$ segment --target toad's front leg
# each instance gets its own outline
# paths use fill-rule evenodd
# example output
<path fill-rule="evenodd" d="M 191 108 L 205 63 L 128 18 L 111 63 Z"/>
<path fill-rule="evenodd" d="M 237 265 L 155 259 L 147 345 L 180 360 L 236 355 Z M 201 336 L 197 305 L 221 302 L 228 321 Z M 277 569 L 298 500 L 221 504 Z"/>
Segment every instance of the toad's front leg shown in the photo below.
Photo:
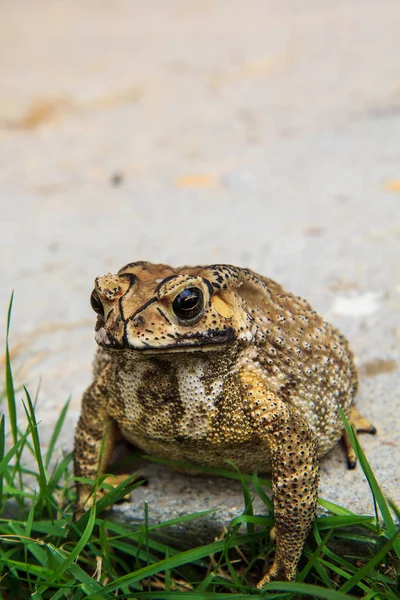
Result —
<path fill-rule="evenodd" d="M 272 483 L 275 519 L 276 551 L 273 565 L 257 586 L 260 590 L 272 579 L 294 580 L 296 569 L 305 541 L 315 517 L 318 491 L 319 471 L 317 453 L 318 445 L 316 437 L 304 419 L 297 413 L 289 409 L 288 405 L 266 389 L 261 374 L 254 370 L 246 368 L 241 372 L 241 382 L 244 393 L 244 399 L 251 412 L 255 428 L 260 438 L 264 440 L 270 452 L 272 467 Z"/>
<path fill-rule="evenodd" d="M 104 473 L 109 462 L 119 435 L 118 429 L 115 422 L 110 418 L 106 411 L 107 399 L 107 387 L 104 383 L 105 373 L 98 375 L 95 381 L 85 392 L 82 401 L 81 414 L 76 428 L 74 454 L 75 476 L 95 479 L 98 473 Z M 78 505 L 78 511 L 87 510 L 93 502 L 93 497 L 87 500 L 92 489 L 89 484 L 77 483 Z M 99 496 L 103 492 L 98 492 Z M 113 484 L 117 485 L 118 481 Z"/>

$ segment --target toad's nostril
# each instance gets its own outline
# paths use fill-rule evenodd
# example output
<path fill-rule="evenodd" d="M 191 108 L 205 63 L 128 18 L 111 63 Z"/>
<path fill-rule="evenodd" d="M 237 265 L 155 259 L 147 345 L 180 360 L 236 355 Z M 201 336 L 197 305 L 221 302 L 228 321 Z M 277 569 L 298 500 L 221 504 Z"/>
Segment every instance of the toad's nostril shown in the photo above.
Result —
<path fill-rule="evenodd" d="M 139 315 L 133 319 L 134 326 L 137 327 L 144 325 L 145 321 L 144 317 L 140 315 Z"/>

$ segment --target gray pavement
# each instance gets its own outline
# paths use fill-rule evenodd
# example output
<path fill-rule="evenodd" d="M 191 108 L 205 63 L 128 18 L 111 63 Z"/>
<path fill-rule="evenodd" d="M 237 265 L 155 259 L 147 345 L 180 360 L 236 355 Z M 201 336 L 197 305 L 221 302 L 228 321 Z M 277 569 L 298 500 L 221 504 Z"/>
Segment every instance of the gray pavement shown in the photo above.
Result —
<path fill-rule="evenodd" d="M 82 392 L 91 380 L 90 367 L 95 348 L 89 299 L 94 277 L 140 258 L 174 265 L 225 262 L 251 267 L 302 295 L 349 337 L 362 374 L 358 405 L 379 429 L 377 437 L 363 436 L 362 444 L 385 492 L 400 503 L 399 383 L 400 305 L 400 5 L 398 0 L 339 0 L 333 3 L 287 1 L 153 1 L 26 2 L 15 0 L 0 3 L 0 249 L 1 255 L 0 328 L 4 332 L 9 292 L 15 290 L 11 343 L 17 380 L 34 390 L 41 379 L 38 410 L 44 447 L 63 403 L 71 396 L 72 402 L 60 449 L 70 450 Z M 150 486 L 139 491 L 124 518 L 140 518 L 147 497 L 153 520 L 211 507 L 224 509 L 213 518 L 216 527 L 242 510 L 242 494 L 237 484 L 179 475 L 150 465 Z M 322 463 L 321 496 L 355 510 L 373 512 L 372 500 L 360 469 L 348 473 L 339 446 Z M 201 526 L 213 528 L 210 519 Z"/>

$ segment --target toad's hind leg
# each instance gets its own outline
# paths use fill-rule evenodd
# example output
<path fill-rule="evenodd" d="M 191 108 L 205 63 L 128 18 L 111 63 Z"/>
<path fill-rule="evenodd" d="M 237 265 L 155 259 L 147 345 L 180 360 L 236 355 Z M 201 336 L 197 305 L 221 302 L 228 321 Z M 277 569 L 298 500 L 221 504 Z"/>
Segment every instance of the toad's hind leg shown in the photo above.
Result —
<path fill-rule="evenodd" d="M 351 410 L 348 420 L 350 425 L 354 428 L 357 433 L 363 433 L 376 434 L 377 430 L 371 423 L 370 421 L 361 415 L 353 403 Z M 345 448 L 346 455 L 348 467 L 350 469 L 355 469 L 357 462 L 357 458 L 354 450 L 351 445 L 350 440 L 346 432 L 344 432 L 342 436 L 343 441 Z"/>
<path fill-rule="evenodd" d="M 257 586 L 261 590 L 270 580 L 279 579 L 291 581 L 295 579 L 296 568 L 306 539 L 315 517 L 319 478 L 317 438 L 301 415 L 289 409 L 288 405 L 266 389 L 262 375 L 253 370 L 245 368 L 239 373 L 245 404 L 249 408 L 258 438 L 265 442 L 271 456 L 276 545 L 276 550 L 273 565 Z"/>

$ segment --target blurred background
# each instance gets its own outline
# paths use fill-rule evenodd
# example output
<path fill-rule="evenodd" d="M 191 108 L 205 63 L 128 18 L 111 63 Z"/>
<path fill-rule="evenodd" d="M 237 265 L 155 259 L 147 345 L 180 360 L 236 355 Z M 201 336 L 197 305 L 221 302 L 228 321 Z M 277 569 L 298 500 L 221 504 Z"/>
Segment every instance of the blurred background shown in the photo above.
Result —
<path fill-rule="evenodd" d="M 140 259 L 179 265 L 224 262 L 250 267 L 308 298 L 319 312 L 339 326 L 350 337 L 363 377 L 359 404 L 381 432 L 379 437 L 362 440 L 388 491 L 399 488 L 398 441 L 392 421 L 399 416 L 400 200 L 400 9 L 399 0 L 302 0 L 155 0 L 151 1 L 3 0 L 0 4 L 0 247 L 1 254 L 0 329 L 4 333 L 9 294 L 15 291 L 10 343 L 19 382 L 27 383 L 33 393 L 41 378 L 38 413 L 44 424 L 52 424 L 67 396 L 73 397 L 64 447 L 70 449 L 82 391 L 90 383 L 94 316 L 88 303 L 94 277 Z"/>

